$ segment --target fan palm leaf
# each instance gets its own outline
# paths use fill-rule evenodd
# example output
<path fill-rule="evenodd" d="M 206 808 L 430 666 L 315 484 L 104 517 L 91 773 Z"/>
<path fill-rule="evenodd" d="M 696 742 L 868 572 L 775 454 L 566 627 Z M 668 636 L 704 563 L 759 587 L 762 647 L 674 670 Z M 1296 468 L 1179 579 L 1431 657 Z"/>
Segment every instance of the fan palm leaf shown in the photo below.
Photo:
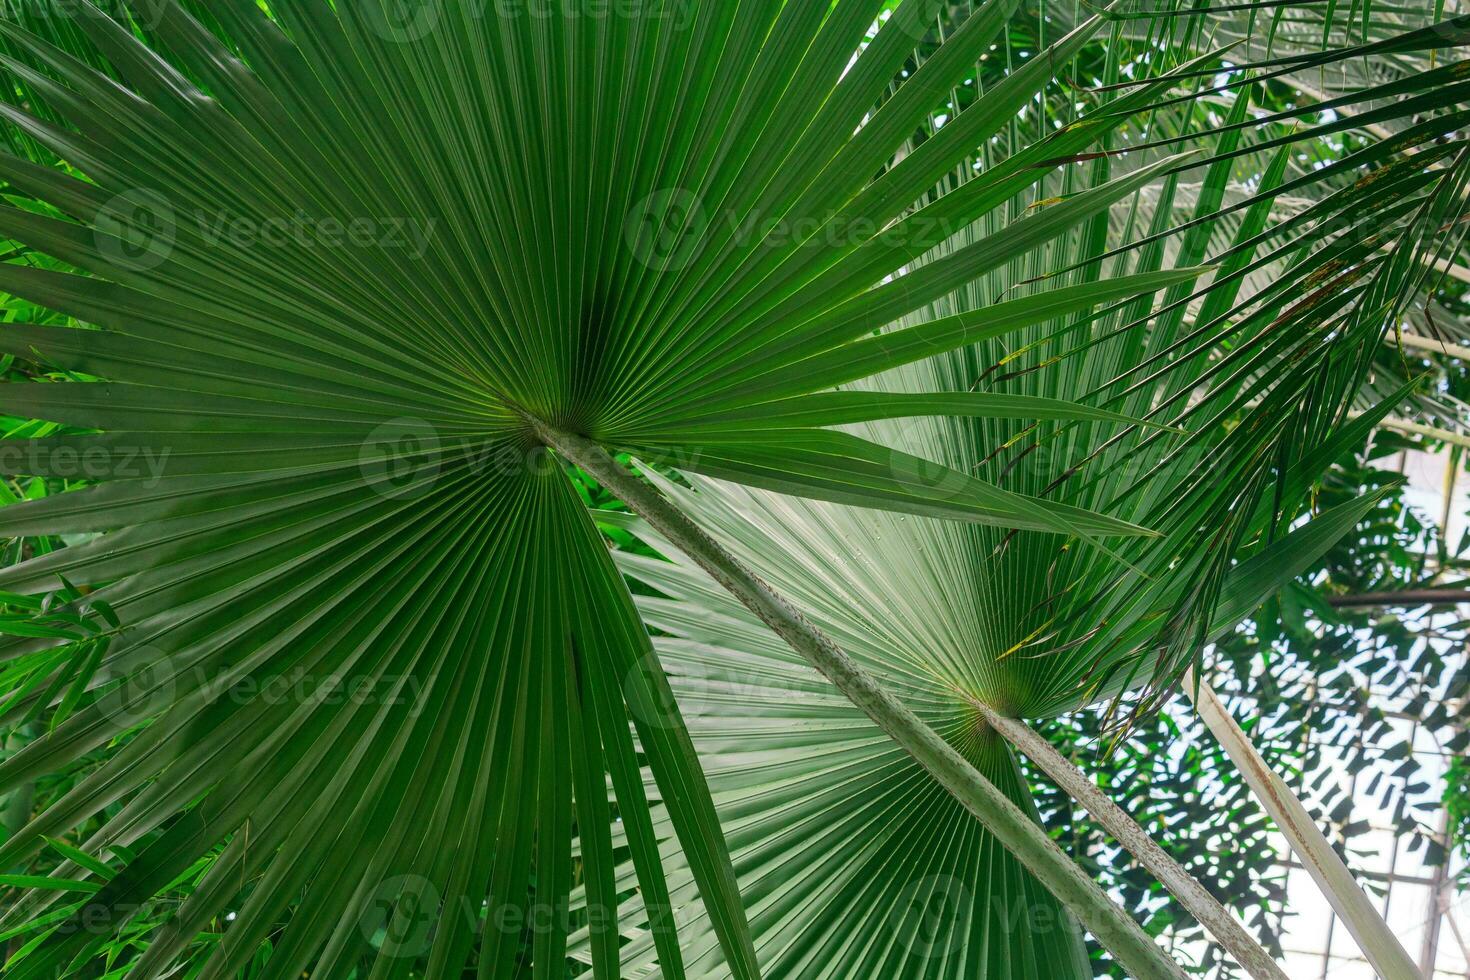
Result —
<path fill-rule="evenodd" d="M 918 401 L 893 388 L 835 400 L 825 389 L 950 348 L 1057 328 L 1082 345 L 1102 304 L 1121 327 L 1160 289 L 1182 310 L 1198 261 L 1151 258 L 1053 290 L 1021 285 L 1015 260 L 1055 241 L 1091 240 L 1114 204 L 1194 161 L 1166 156 L 1110 180 L 1105 162 L 1066 197 L 1025 214 L 1009 214 L 1014 197 L 1163 97 L 1169 81 L 1136 87 L 975 174 L 970 154 L 1002 133 L 1104 24 L 1091 19 L 918 142 L 912 138 L 1005 28 L 1015 4 L 986 3 L 915 61 L 940 4 L 910 0 L 878 24 L 887 3 L 653 3 L 611 16 L 504 14 L 467 1 L 428 4 L 138 0 L 113 16 L 82 0 L 62 19 L 23 9 L 1 25 L 15 98 L 0 110 L 29 151 L 0 158 L 14 206 L 0 210 L 0 232 L 63 266 L 0 265 L 0 287 L 70 317 L 74 326 L 8 325 L 0 347 L 79 375 L 77 383 L 14 386 L 8 407 L 68 430 L 3 446 L 8 471 L 94 479 L 100 486 L 5 509 L 5 532 L 96 536 L 0 573 L 3 588 L 33 594 L 70 582 L 118 620 L 56 729 L 0 766 L 0 788 L 61 768 L 121 739 L 104 763 L 0 849 L 4 865 L 105 810 L 109 817 L 80 853 L 128 855 L 125 866 L 74 903 L 64 888 L 27 892 L 0 927 L 38 934 L 7 972 L 37 978 L 86 962 L 138 907 L 225 845 L 190 897 L 132 967 L 157 976 L 226 909 L 236 916 L 201 975 L 230 975 L 270 940 L 272 973 L 400 975 L 423 957 L 430 975 L 563 974 L 573 883 L 593 900 L 587 955 L 598 976 L 622 975 L 619 905 L 635 883 L 660 971 L 679 977 L 694 956 L 717 956 L 736 977 L 761 972 L 717 814 L 684 724 L 648 721 L 670 699 L 666 676 L 572 484 L 534 436 L 549 428 L 754 486 L 905 514 L 963 518 L 991 549 L 1018 527 L 1063 553 L 1063 577 L 1115 605 L 1096 688 L 1120 690 L 1160 607 L 1202 617 L 1221 564 L 1184 551 L 1190 572 L 1165 585 L 1151 578 L 1204 522 L 1254 511 L 1261 488 L 1159 508 L 1203 477 L 1172 462 L 1211 454 L 1226 479 L 1251 473 L 1284 433 L 1280 415 L 1324 376 L 1336 387 L 1362 371 L 1350 339 L 1380 328 L 1373 288 L 1346 277 L 1370 262 L 1365 219 L 1298 261 L 1295 281 L 1329 268 L 1348 295 L 1299 309 L 1269 292 L 1253 316 L 1200 322 L 1210 344 L 1266 326 L 1263 353 L 1229 361 L 1250 377 L 1280 373 L 1234 438 L 1181 444 L 1176 422 L 1236 413 L 1259 392 L 1231 377 L 1188 408 L 1161 410 L 1131 388 L 1079 408 L 1077 396 L 1124 380 L 1114 364 L 1030 390 Z M 1017 411 L 1184 477 L 1153 481 L 1142 504 L 1118 505 L 1119 487 L 1063 493 L 977 465 L 1020 433 Z M 4 648 L 18 720 L 58 703 L 56 638 L 28 637 Z M 1375 232 L 1419 209 L 1442 219 L 1455 199 L 1422 157 L 1374 190 Z M 666 875 L 671 827 L 720 953 L 682 952 Z M 881 420 L 913 418 L 928 406 L 971 435 L 957 456 L 924 439 L 893 440 Z M 1174 359 L 1184 318 L 1169 312 L 1165 326 L 1098 339 L 1111 355 Z M 1045 577 L 1035 560 L 1018 595 L 993 595 L 1025 621 Z M 1063 676 L 1009 709 L 1059 707 L 1077 696 Z M 1439 136 L 1463 82 L 1403 111 L 1434 111 Z M 872 332 L 937 301 L 920 334 Z M 1325 396 L 1302 411 L 1309 428 L 1329 427 L 1335 404 Z M 1003 755 L 980 760 L 1015 793 Z M 1141 523 L 1162 515 L 1158 545 Z M 58 881 L 99 874 L 67 865 Z"/>
<path fill-rule="evenodd" d="M 639 598 L 641 611 L 667 635 L 654 641 L 711 779 L 747 901 L 759 953 L 771 974 L 810 977 L 879 976 L 1090 977 L 1077 922 L 911 758 L 700 570 L 620 553 L 622 567 L 663 596 Z M 1029 794 L 1006 744 L 982 728 L 946 687 L 919 673 L 887 670 L 882 679 L 1019 805 L 1030 808 Z M 707 976 L 728 975 L 700 915 L 691 914 L 692 951 Z M 889 662 L 862 630 L 833 634 L 862 665 L 874 670 Z M 628 945 L 629 976 L 662 976 L 646 933 Z M 692 885 L 686 871 L 673 879 L 674 902 L 688 903 Z M 640 522 L 620 524 L 673 554 L 674 550 Z M 661 837 L 672 842 L 666 820 L 657 820 Z M 626 915 L 637 922 L 642 916 L 634 899 Z"/>
<path fill-rule="evenodd" d="M 867 422 L 844 431 L 1027 493 L 1045 493 L 1161 529 L 1162 537 L 1117 543 L 1115 555 L 1079 549 L 1051 538 L 795 499 L 696 475 L 660 489 L 979 767 L 994 775 L 1015 763 L 982 716 L 1049 718 L 1153 682 L 1155 694 L 1172 686 L 1206 641 L 1248 614 L 1364 513 L 1372 498 L 1318 518 L 1291 535 L 1313 482 L 1410 394 L 1412 384 L 1375 400 L 1367 369 L 1423 280 L 1419 257 L 1458 240 L 1467 168 L 1456 97 L 1437 103 L 1444 114 L 1421 124 L 1451 139 L 1406 158 L 1375 142 L 1345 164 L 1294 167 L 1277 130 L 1245 135 L 1249 90 L 1228 102 L 1212 159 L 1190 201 L 1178 202 L 1179 181 L 1149 186 L 1087 236 L 1013 262 L 869 342 L 895 350 L 955 330 L 956 310 L 1064 265 L 1103 278 L 1174 262 L 1218 261 L 1213 284 L 1194 295 L 1179 287 L 1160 317 L 1141 304 L 1081 329 L 1065 319 L 946 352 L 863 381 L 841 376 L 847 400 L 967 391 L 1013 399 L 1093 392 L 1096 402 L 1159 424 L 1118 433 L 1088 421 L 947 416 Z M 829 687 L 809 674 L 672 542 L 645 525 L 602 516 L 641 536 L 673 562 L 619 553 L 621 568 L 653 592 L 637 599 L 646 619 L 669 636 L 655 641 L 707 768 L 750 908 L 759 953 L 793 976 L 1030 976 L 1037 958 L 1066 947 L 1055 934 L 1006 934 L 1004 910 L 1017 907 L 1012 882 L 983 851 L 988 836 L 908 760 L 884 755 L 875 725 L 839 712 Z M 849 839 L 867 862 L 857 879 L 812 842 Z M 1130 222 L 1149 221 L 1147 245 L 1108 249 Z M 1012 958 L 989 962 L 986 938 L 1005 933 Z M 1306 210 L 1273 206 L 1293 189 L 1316 197 Z M 923 931 L 910 928 L 915 907 L 927 913 Z M 1041 199 L 1071 189 L 1063 183 L 1036 191 Z M 1230 184 L 1253 188 L 1228 201 Z"/>
<path fill-rule="evenodd" d="M 531 434 L 544 424 L 739 480 L 828 499 L 1097 538 L 1147 533 L 1129 521 L 1001 489 L 957 471 L 936 489 L 931 464 L 822 427 L 837 420 L 913 415 L 914 401 L 794 403 L 781 431 L 714 436 L 719 423 L 759 404 L 822 390 L 872 330 L 1104 212 L 1173 162 L 1094 187 L 917 270 L 911 260 L 1032 182 L 1035 167 L 1081 151 L 1163 88 L 1140 89 L 961 193 L 927 200 L 934 183 L 1009 121 L 1053 76 L 1047 63 L 1028 65 L 957 118 L 953 130 L 895 163 L 895 154 L 1004 27 L 1014 5 L 986 4 L 913 71 L 906 70 L 937 5 L 909 0 L 869 36 L 885 3 L 653 3 L 624 16 L 489 16 L 476 4 L 195 3 L 140 0 L 110 14 L 83 0 L 56 17 L 23 3 L 0 26 L 12 99 L 1 108 L 18 152 L 0 157 L 9 196 L 0 231 L 51 261 L 0 265 L 0 287 L 68 317 L 65 325 L 8 324 L 0 348 L 68 372 L 75 382 L 10 386 L 6 410 L 64 425 L 59 433 L 4 444 L 7 472 L 87 478 L 91 488 L 5 509 L 4 533 L 72 535 L 76 544 L 0 572 L 4 589 L 35 594 L 76 583 L 75 609 L 115 615 L 82 665 L 56 637 L 21 638 L 4 646 L 10 722 L 65 704 L 53 731 L 0 764 L 0 787 L 16 786 L 114 745 L 104 762 L 0 849 L 5 866 L 106 812 L 58 881 L 89 880 L 104 853 L 126 861 L 96 887 L 31 889 L 0 920 L 5 934 L 33 939 L 7 968 L 15 978 L 47 976 L 87 962 L 139 907 L 218 851 L 196 888 L 132 968 L 156 976 L 226 910 L 235 916 L 200 975 L 231 975 L 270 940 L 272 972 L 396 974 L 423 957 L 431 975 L 501 976 L 528 959 L 535 976 L 560 976 L 570 920 L 556 913 L 545 928 L 485 926 L 563 907 L 575 880 L 607 911 L 621 900 L 613 856 L 630 856 L 645 909 L 672 908 L 640 767 L 646 761 L 732 972 L 759 973 L 724 841 L 686 730 L 638 721 L 669 694 L 644 628 L 570 482 Z M 985 312 L 992 334 L 1193 280 L 1188 268 L 1018 297 Z M 1059 402 L 972 399 L 964 411 L 1117 421 L 1121 416 Z M 620 976 L 619 919 L 605 914 L 590 939 L 596 974 Z M 682 976 L 686 963 L 669 914 L 648 920 L 661 969 Z M 1101 25 L 1094 20 L 1057 45 L 1063 64 Z M 902 350 L 864 362 L 866 374 L 928 351 Z"/>

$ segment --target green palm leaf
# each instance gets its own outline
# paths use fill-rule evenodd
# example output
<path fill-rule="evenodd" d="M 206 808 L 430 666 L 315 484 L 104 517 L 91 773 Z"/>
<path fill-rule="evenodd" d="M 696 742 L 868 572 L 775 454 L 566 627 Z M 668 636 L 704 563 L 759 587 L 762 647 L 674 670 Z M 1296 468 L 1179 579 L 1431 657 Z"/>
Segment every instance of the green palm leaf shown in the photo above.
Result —
<path fill-rule="evenodd" d="M 873 31 L 884 2 L 650 4 L 633 17 L 485 17 L 476 4 L 195 3 L 139 0 L 114 17 L 83 1 L 61 19 L 22 9 L 1 24 L 10 92 L 0 232 L 50 260 L 0 265 L 0 286 L 70 320 L 6 326 L 0 349 L 70 373 L 74 383 L 16 386 L 9 408 L 65 427 L 2 446 L 6 472 L 85 479 L 96 487 L 4 509 L 6 532 L 75 535 L 76 544 L 0 572 L 4 589 L 39 594 L 70 580 L 118 618 L 78 679 L 65 637 L 21 637 L 4 648 L 12 721 L 64 702 L 55 730 L 0 765 L 0 790 L 114 749 L 56 804 L 0 847 L 2 866 L 106 812 L 80 850 L 127 858 L 81 910 L 43 889 L 25 893 L 0 920 L 0 930 L 43 930 L 10 964 L 8 976 L 43 977 L 89 960 L 138 907 L 191 873 L 203 877 L 135 965 L 138 975 L 159 975 L 227 909 L 235 916 L 201 976 L 231 975 L 270 941 L 272 972 L 397 974 L 426 957 L 430 974 L 503 975 L 528 958 L 535 976 L 560 976 L 570 920 L 494 929 L 497 912 L 563 908 L 574 883 L 615 908 L 614 859 L 630 858 L 645 907 L 671 907 L 640 766 L 646 762 L 726 960 L 740 977 L 759 973 L 723 836 L 684 726 L 648 726 L 639 713 L 668 700 L 666 678 L 569 480 L 530 436 L 530 421 L 585 433 L 614 448 L 654 449 L 744 480 L 872 506 L 1091 536 L 1146 534 L 1132 522 L 1008 491 L 956 472 L 962 494 L 933 485 L 934 464 L 820 428 L 829 402 L 793 403 L 800 426 L 704 446 L 708 392 L 736 414 L 777 397 L 771 380 L 807 358 L 838 364 L 877 327 L 1102 214 L 1173 160 L 996 227 L 993 235 L 917 269 L 912 261 L 1034 180 L 1033 166 L 1086 147 L 1164 86 L 1133 93 L 964 193 L 913 206 L 1052 78 L 1039 63 L 986 96 L 948 136 L 895 163 L 895 155 L 1004 28 L 1014 4 L 988 3 L 910 72 L 937 4 L 911 0 Z M 1017 299 L 996 311 L 1007 330 L 1193 280 L 1190 270 Z M 621 976 L 618 917 L 608 912 L 591 940 L 598 975 Z M 665 974 L 686 972 L 672 916 L 653 914 L 650 941 Z M 1010 406 L 1046 417 L 1123 418 L 1052 401 Z M 1064 62 L 1099 28 L 1094 20 L 1057 45 Z M 831 387 L 818 373 L 784 399 Z M 571 853 L 573 825 L 584 828 L 580 864 Z M 618 839 L 592 832 L 618 814 Z M 870 371 L 922 355 L 895 351 Z"/>
<path fill-rule="evenodd" d="M 639 598 L 640 610 L 668 636 L 655 643 L 706 767 L 742 882 L 760 957 L 774 975 L 813 977 L 1091 977 L 1077 922 L 954 799 L 874 725 L 699 570 L 620 552 L 623 570 L 668 598 Z M 898 665 L 885 638 L 849 628 L 837 636 L 863 667 L 873 670 L 1013 800 L 1034 814 L 1028 793 L 1007 745 L 982 727 L 951 688 L 927 674 Z M 729 976 L 705 917 L 690 908 L 692 951 L 706 976 Z M 628 946 L 630 976 L 657 976 L 650 941 L 644 934 Z M 692 896 L 687 872 L 676 879 L 672 898 L 687 908 Z M 657 544 L 662 542 L 640 523 L 625 525 Z M 666 819 L 658 819 L 663 835 L 674 846 Z M 633 902 L 627 914 L 637 922 L 642 912 Z"/>
<path fill-rule="evenodd" d="M 1163 533 L 1116 543 L 1117 558 L 1042 536 L 784 497 L 695 475 L 660 488 L 1008 792 L 1024 792 L 1004 776 L 1010 753 L 974 715 L 976 700 L 1014 717 L 1051 717 L 1153 682 L 1155 696 L 1170 687 L 1222 625 L 1242 618 L 1361 515 L 1371 500 L 1332 512 L 1288 534 L 1314 481 L 1414 390 L 1407 384 L 1353 422 L 1348 410 L 1374 402 L 1370 365 L 1407 297 L 1420 295 L 1411 258 L 1455 239 L 1467 166 L 1453 97 L 1423 129 L 1452 136 L 1444 146 L 1401 158 L 1402 143 L 1373 144 L 1342 165 L 1295 168 L 1273 129 L 1246 136 L 1247 91 L 1219 121 L 1216 151 L 1191 201 L 1180 201 L 1183 177 L 1146 192 L 1058 254 L 1020 256 L 948 299 L 855 346 L 860 358 L 927 346 L 922 363 L 900 355 L 887 373 L 861 382 L 834 361 L 823 377 L 849 387 L 821 401 L 845 433 L 946 465 L 933 482 L 962 497 L 964 472 L 1012 490 L 1126 516 Z M 674 559 L 673 563 L 619 553 L 622 569 L 654 593 L 638 600 L 645 618 L 670 636 L 655 641 L 709 773 L 762 958 L 800 976 L 1071 976 L 1066 962 L 1028 961 L 1066 949 L 1055 928 L 1005 932 L 1010 959 L 986 961 L 999 921 L 994 915 L 1028 878 L 1008 855 L 989 856 L 981 871 L 962 839 L 983 851 L 990 837 L 902 757 L 891 757 L 865 721 L 842 714 L 827 685 L 807 672 L 692 564 L 642 523 L 603 516 Z M 1160 317 L 1141 304 L 1037 323 L 999 338 L 979 332 L 957 310 L 1063 265 L 1104 283 L 1168 264 L 1219 263 L 1208 289 L 1173 288 Z M 1001 418 L 963 409 L 962 398 L 1078 398 L 1185 431 L 1109 426 L 1103 420 L 1019 412 Z M 897 409 L 922 391 L 951 406 L 944 418 L 905 417 Z M 899 926 L 917 888 L 930 898 L 925 931 Z M 780 400 L 732 416 L 758 426 L 789 411 Z M 1277 207 L 1283 193 L 1314 196 L 1316 204 Z M 702 460 L 685 473 L 729 477 Z M 823 844 L 851 840 L 839 862 Z M 720 975 L 716 944 L 700 943 Z"/>
<path fill-rule="evenodd" d="M 1207 244 L 1163 245 L 1170 207 L 1153 210 L 1158 233 L 1100 277 L 1094 264 L 1098 232 L 1162 178 L 1161 201 L 1192 167 L 1230 168 L 1229 132 L 1208 161 L 1148 145 L 1147 160 L 1112 179 L 1109 161 L 1063 167 L 1168 106 L 1165 73 L 1034 135 L 1016 125 L 1047 85 L 1106 25 L 1089 19 L 936 127 L 932 120 L 1007 27 L 1017 5 L 994 0 L 931 37 L 941 3 L 840 0 L 832 4 L 651 2 L 627 16 L 489 16 L 475 3 L 137 0 L 113 17 L 84 1 L 64 20 L 23 9 L 1 24 L 9 86 L 0 232 L 49 262 L 0 264 L 0 287 L 70 319 L 0 330 L 0 350 L 71 373 L 71 383 L 17 386 L 13 408 L 64 427 L 0 444 L 5 472 L 84 479 L 96 487 L 4 508 L 8 534 L 77 535 L 73 544 L 0 572 L 0 589 L 36 595 L 76 582 L 71 604 L 116 612 L 78 681 L 68 637 L 15 636 L 0 651 L 14 685 L 6 722 L 62 707 L 56 729 L 0 766 L 0 790 L 112 749 L 67 795 L 0 848 L 0 867 L 103 814 L 80 850 L 124 861 L 84 907 L 47 920 L 64 899 L 48 888 L 26 892 L 0 920 L 0 930 L 43 928 L 6 974 L 39 978 L 88 962 L 138 907 L 207 865 L 189 897 L 134 964 L 138 976 L 162 975 L 226 909 L 235 916 L 200 975 L 231 975 L 269 943 L 272 974 L 400 976 L 425 959 L 429 975 L 562 976 L 572 928 L 588 925 L 586 960 L 608 978 L 637 956 L 678 977 L 718 960 L 741 978 L 761 973 L 743 896 L 704 776 L 646 631 L 568 477 L 532 435 L 548 427 L 750 485 L 882 510 L 892 527 L 940 527 L 919 514 L 963 519 L 934 538 L 935 559 L 972 561 L 1025 528 L 1017 572 L 966 583 L 1004 616 L 976 634 L 997 660 L 1020 640 L 1072 644 L 1086 631 L 1064 615 L 1084 595 L 1108 625 L 1091 674 L 1094 692 L 1120 689 L 1156 636 L 1180 650 L 1218 591 L 1224 560 L 1189 550 L 1203 525 L 1238 543 L 1262 499 L 1261 460 L 1293 424 L 1330 430 L 1344 385 L 1368 371 L 1352 340 L 1380 340 L 1384 312 L 1418 272 L 1410 255 L 1452 219 L 1465 153 L 1452 137 L 1461 81 L 1412 103 L 1444 145 L 1407 163 L 1384 151 L 1388 180 L 1325 198 L 1312 218 L 1364 215 L 1336 232 L 1243 222 L 1210 295 L 1228 297 L 1229 262 L 1279 261 L 1279 286 L 1186 319 Z M 942 675 L 1014 710 L 1054 711 L 1077 700 L 1077 669 L 977 669 L 955 653 Z M 833 395 L 825 389 L 884 370 L 915 383 L 878 393 L 952 392 L 928 405 Z M 1019 447 L 1037 419 L 1061 455 L 1009 472 L 992 455 Z M 994 367 L 1023 379 L 987 410 L 963 393 Z M 618 907 L 636 887 L 646 944 L 624 950 Z M 575 887 L 594 897 L 593 916 L 525 925 L 537 910 L 564 910 Z M 778 401 L 790 424 L 711 432 L 709 417 L 757 418 Z M 697 890 L 710 928 L 688 946 L 675 918 Z M 1006 752 L 979 748 L 974 758 L 1010 792 L 1020 792 Z M 1032 952 L 1059 971 L 1076 965 L 1070 924 L 1065 944 Z M 1090 352 L 1085 372 L 1041 371 L 1073 347 Z M 1049 173 L 1055 191 L 1022 212 L 1016 198 Z M 1219 65 L 1218 51 L 1181 62 L 1179 79 Z M 1304 305 L 1290 290 L 1304 282 L 1341 287 Z M 1074 597 L 1048 611 L 1054 564 Z M 1154 292 L 1168 289 L 1158 326 L 1141 331 Z M 1081 451 L 1102 460 L 1080 479 L 1070 469 Z M 999 896 L 1036 895 L 1018 873 Z M 1245 491 L 1192 494 L 1209 478 Z M 1185 610 L 1161 632 L 1158 610 Z M 56 880 L 88 880 L 69 863 Z"/>

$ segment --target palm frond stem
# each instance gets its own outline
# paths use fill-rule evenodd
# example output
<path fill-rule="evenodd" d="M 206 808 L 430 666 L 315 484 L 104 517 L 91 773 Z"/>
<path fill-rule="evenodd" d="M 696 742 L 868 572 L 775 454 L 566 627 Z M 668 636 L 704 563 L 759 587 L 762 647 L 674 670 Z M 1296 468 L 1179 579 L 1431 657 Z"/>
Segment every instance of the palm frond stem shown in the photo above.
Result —
<path fill-rule="evenodd" d="M 1190 696 L 1202 721 L 1217 739 L 1331 905 L 1382 980 L 1422 980 L 1422 976 L 1395 935 L 1356 882 L 1352 874 L 1293 791 L 1268 765 L 1219 699 L 1215 692 L 1191 670 L 1184 676 L 1184 688 Z"/>
<path fill-rule="evenodd" d="M 905 750 L 1013 854 L 1081 922 L 1130 974 L 1142 980 L 1185 980 L 1183 971 L 1049 836 L 950 745 L 858 665 L 824 633 L 738 559 L 653 488 L 613 460 L 600 445 L 576 434 L 559 431 L 528 415 L 527 420 L 539 438 L 573 464 L 583 469 L 695 562 L 805 658 Z"/>
<path fill-rule="evenodd" d="M 1411 608 L 1426 605 L 1470 605 L 1470 589 L 1444 588 L 1440 589 L 1417 589 L 1351 594 L 1329 597 L 1327 601 L 1332 606 L 1340 608 L 1349 607 L 1394 607 Z"/>
<path fill-rule="evenodd" d="M 1005 716 L 973 696 L 967 699 L 988 725 L 1029 758 L 1096 819 L 1127 850 L 1200 922 L 1249 975 L 1257 980 L 1287 980 L 1287 975 L 1269 954 L 1193 875 L 1177 863 L 1130 815 L 1105 795 L 1094 782 L 1050 743 L 1021 719 Z"/>
<path fill-rule="evenodd" d="M 1470 447 L 1470 435 L 1454 432 L 1441 428 L 1392 417 L 1388 417 L 1379 423 L 1380 427 L 1414 435 L 1420 435 L 1461 447 Z"/>
<path fill-rule="evenodd" d="M 1400 346 L 1430 352 L 1470 361 L 1470 347 L 1452 343 L 1433 338 L 1425 337 L 1407 333 L 1399 333 L 1394 339 Z"/>

